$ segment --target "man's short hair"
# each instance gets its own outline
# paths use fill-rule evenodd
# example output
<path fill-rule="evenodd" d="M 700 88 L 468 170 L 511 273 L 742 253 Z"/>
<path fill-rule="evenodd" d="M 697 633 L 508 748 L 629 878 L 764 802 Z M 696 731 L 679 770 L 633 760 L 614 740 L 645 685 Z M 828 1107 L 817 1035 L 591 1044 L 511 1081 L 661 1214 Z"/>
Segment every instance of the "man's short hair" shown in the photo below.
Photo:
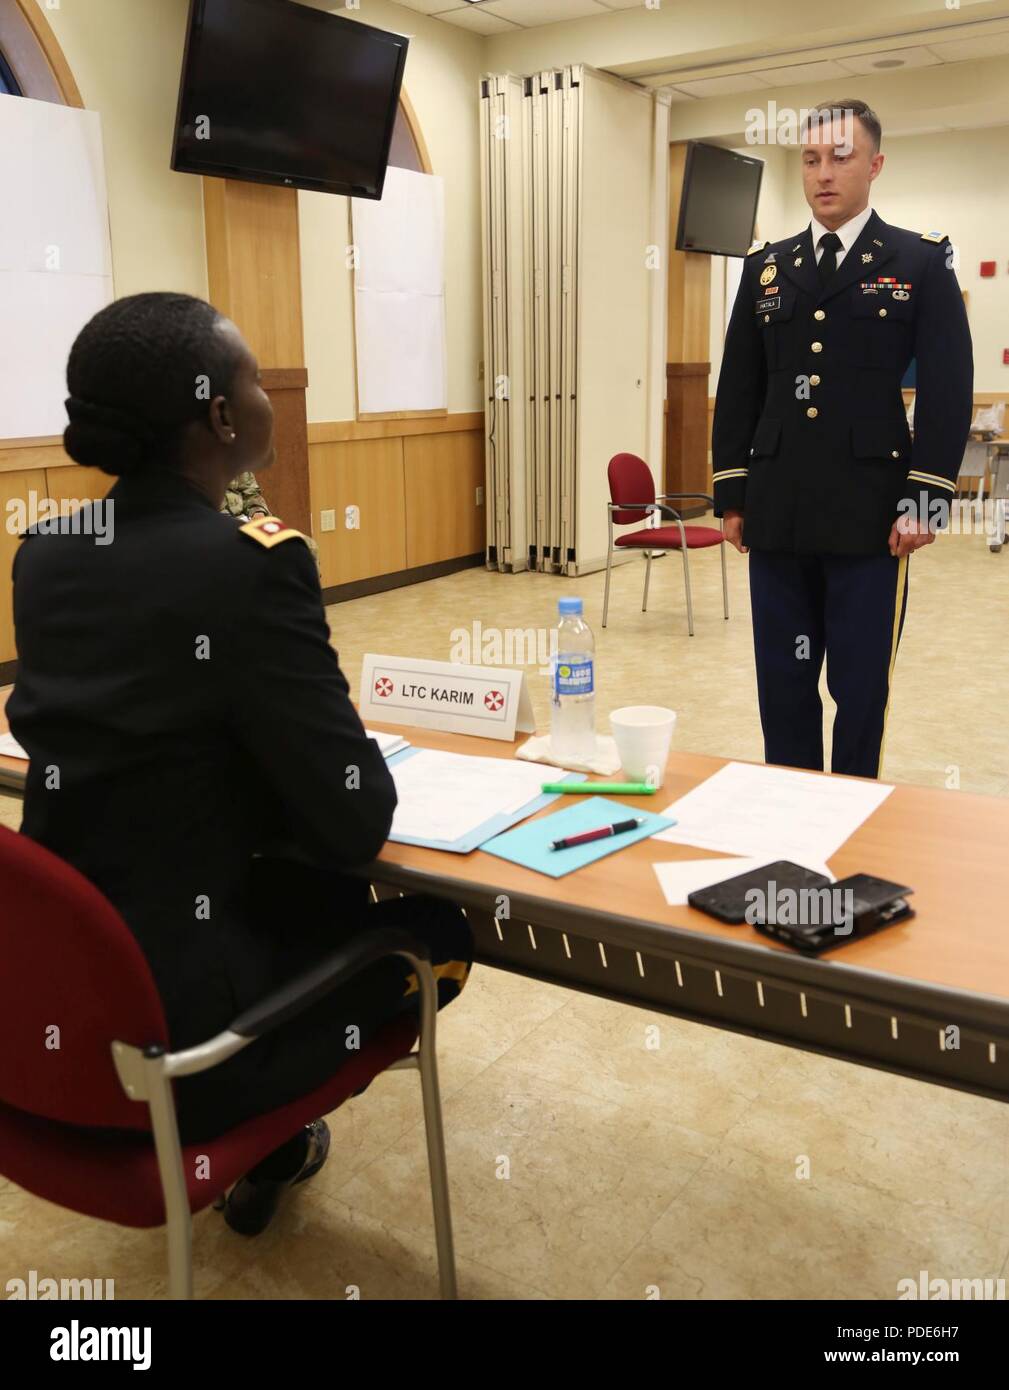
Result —
<path fill-rule="evenodd" d="M 820 103 L 811 109 L 804 126 L 804 136 L 810 132 L 815 119 L 815 113 L 831 114 L 842 117 L 850 115 L 858 118 L 873 143 L 874 151 L 878 151 L 881 143 L 882 130 L 880 119 L 867 103 L 859 99 L 837 99 Z"/>

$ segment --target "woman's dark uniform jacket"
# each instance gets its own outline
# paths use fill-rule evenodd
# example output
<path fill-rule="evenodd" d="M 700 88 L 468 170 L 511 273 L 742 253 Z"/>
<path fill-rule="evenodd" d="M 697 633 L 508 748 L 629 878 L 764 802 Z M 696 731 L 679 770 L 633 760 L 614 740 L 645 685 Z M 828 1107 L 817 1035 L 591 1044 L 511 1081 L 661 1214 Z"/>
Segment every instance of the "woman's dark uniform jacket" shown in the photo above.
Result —
<path fill-rule="evenodd" d="M 903 499 L 913 500 L 918 518 L 928 520 L 933 501 L 951 502 L 972 411 L 972 351 L 967 319 L 945 235 L 890 227 L 874 212 L 826 286 L 820 284 L 811 231 L 753 249 L 747 255 L 724 346 L 713 427 L 713 482 L 716 514 L 743 509 L 745 543 L 756 550 L 813 554 L 887 555 L 889 535 Z M 916 359 L 915 437 L 912 445 L 900 385 L 912 358 Z"/>
<path fill-rule="evenodd" d="M 161 993 L 174 1049 L 209 1039 L 255 1001 L 339 943 L 341 935 L 409 902 L 369 905 L 367 884 L 339 871 L 374 859 L 387 837 L 396 800 L 393 780 L 375 741 L 366 736 L 329 640 L 315 564 L 298 533 L 254 523 L 242 529 L 178 476 L 165 472 L 120 480 L 110 493 L 114 540 L 98 546 L 88 534 L 28 535 L 16 555 L 14 596 L 19 672 L 8 707 L 11 729 L 30 755 L 22 831 L 77 867 L 113 901 L 142 945 Z M 182 1131 L 202 1137 L 320 1085 L 346 1057 L 346 1025 L 358 1024 L 363 1038 L 398 1006 L 405 962 L 389 962 L 399 981 L 374 966 L 343 1015 L 330 997 L 287 1028 L 287 1047 L 264 1038 L 210 1074 L 176 1083 Z M 417 899 L 418 909 L 402 925 L 432 926 L 432 959 L 470 958 L 467 928 L 457 908 Z M 438 984 L 442 1003 L 466 978 L 462 965 Z"/>

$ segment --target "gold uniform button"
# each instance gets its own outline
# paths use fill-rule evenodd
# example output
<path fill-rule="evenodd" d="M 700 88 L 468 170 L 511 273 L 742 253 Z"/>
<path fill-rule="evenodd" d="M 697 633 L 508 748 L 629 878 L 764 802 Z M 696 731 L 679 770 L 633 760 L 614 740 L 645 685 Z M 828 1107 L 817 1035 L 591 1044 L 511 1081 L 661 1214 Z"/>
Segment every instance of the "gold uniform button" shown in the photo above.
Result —
<path fill-rule="evenodd" d="M 887 316 L 887 312 L 886 308 L 882 308 L 878 311 L 881 318 Z"/>
<path fill-rule="evenodd" d="M 808 418 L 815 419 L 818 415 L 818 411 L 816 407 L 808 407 L 806 413 Z"/>
<path fill-rule="evenodd" d="M 814 353 L 818 353 L 822 351 L 822 343 L 815 341 L 811 344 L 811 349 Z"/>
<path fill-rule="evenodd" d="M 765 313 L 764 318 L 764 322 L 769 324 L 770 320 L 770 315 Z"/>
<path fill-rule="evenodd" d="M 820 376 L 816 374 L 812 374 L 809 379 L 811 386 L 818 386 L 821 380 Z"/>
<path fill-rule="evenodd" d="M 893 450 L 891 456 L 895 459 L 899 458 L 899 450 Z"/>
<path fill-rule="evenodd" d="M 814 312 L 814 319 L 818 321 L 822 321 L 826 318 L 826 314 L 824 310 L 819 309 Z"/>

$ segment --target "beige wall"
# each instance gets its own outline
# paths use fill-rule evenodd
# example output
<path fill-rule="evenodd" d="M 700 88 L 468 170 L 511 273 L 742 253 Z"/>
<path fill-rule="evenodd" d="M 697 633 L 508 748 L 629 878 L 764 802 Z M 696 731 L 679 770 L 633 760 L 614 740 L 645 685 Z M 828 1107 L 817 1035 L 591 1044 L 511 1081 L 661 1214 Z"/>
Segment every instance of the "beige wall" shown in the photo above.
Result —
<path fill-rule="evenodd" d="M 45 12 L 78 82 L 85 105 L 102 113 L 116 296 L 154 289 L 173 289 L 205 297 L 208 293 L 201 179 L 168 168 L 189 0 L 66 0 L 54 11 L 36 1 Z M 483 395 L 478 375 L 482 349 L 479 170 L 477 82 L 482 71 L 483 39 L 384 0 L 367 0 L 363 13 L 318 0 L 318 5 L 412 37 L 404 84 L 415 108 L 435 171 L 445 178 L 447 314 L 449 411 L 480 409 Z M 353 419 L 355 413 L 350 275 L 345 269 L 344 250 L 347 243 L 347 199 L 302 192 L 300 202 L 309 420 Z"/>
<path fill-rule="evenodd" d="M 372 25 L 412 36 L 403 80 L 429 151 L 433 172 L 445 180 L 445 257 L 449 412 L 482 409 L 482 388 L 478 376 L 482 352 L 481 234 L 478 81 L 485 70 L 482 38 L 384 0 L 368 0 L 359 12 L 346 12 Z M 352 274 L 346 268 L 345 249 L 349 241 L 348 199 L 303 191 L 299 195 L 306 358 L 309 376 L 308 417 L 310 421 L 353 419 L 355 412 L 353 355 Z M 343 12 L 342 6 L 312 0 L 316 7 Z"/>
<path fill-rule="evenodd" d="M 189 0 L 64 0 L 57 10 L 39 4 L 56 36 L 78 83 L 85 106 L 101 114 L 106 164 L 115 291 L 117 297 L 154 289 L 208 295 L 201 181 L 193 176 L 173 172 L 169 167 Z"/>

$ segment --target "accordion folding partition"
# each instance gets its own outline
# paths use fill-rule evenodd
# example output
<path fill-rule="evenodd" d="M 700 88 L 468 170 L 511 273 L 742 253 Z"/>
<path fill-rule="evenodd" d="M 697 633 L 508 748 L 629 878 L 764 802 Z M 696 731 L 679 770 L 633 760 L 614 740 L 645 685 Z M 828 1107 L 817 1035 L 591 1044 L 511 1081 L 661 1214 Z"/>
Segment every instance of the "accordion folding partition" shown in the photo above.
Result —
<path fill-rule="evenodd" d="M 649 92 L 582 65 L 528 76 L 491 75 L 481 81 L 481 117 L 487 472 L 487 565 L 504 572 L 534 570 L 575 575 L 601 569 L 606 559 L 607 463 L 614 453 L 630 450 L 648 459 L 659 484 L 664 355 L 666 188 L 657 186 L 656 141 L 666 143 L 666 107 Z"/>

